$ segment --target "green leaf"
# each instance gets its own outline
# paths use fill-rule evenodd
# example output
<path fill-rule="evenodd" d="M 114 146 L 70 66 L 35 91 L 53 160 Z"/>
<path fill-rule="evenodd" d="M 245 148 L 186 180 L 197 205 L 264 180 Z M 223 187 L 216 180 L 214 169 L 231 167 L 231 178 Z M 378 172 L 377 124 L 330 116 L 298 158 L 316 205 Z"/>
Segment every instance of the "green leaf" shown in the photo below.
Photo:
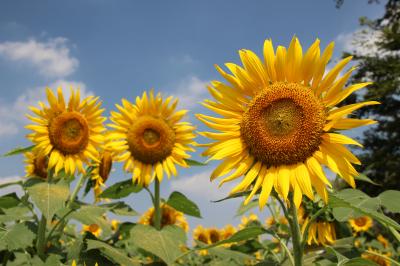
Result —
<path fill-rule="evenodd" d="M 103 218 L 103 214 L 107 211 L 107 208 L 99 207 L 101 206 L 84 205 L 75 212 L 70 215 L 70 218 L 78 221 L 86 225 L 95 224 L 99 225 L 103 231 L 104 234 L 107 235 L 111 233 L 111 231 L 110 224 Z"/>
<path fill-rule="evenodd" d="M 373 261 L 361 258 L 354 258 L 349 260 L 342 265 L 347 266 L 379 266 L 379 264 L 377 264 L 374 262 Z"/>
<path fill-rule="evenodd" d="M 124 265 L 128 266 L 141 265 L 138 261 L 129 257 L 120 250 L 113 247 L 103 242 L 95 240 L 92 240 L 88 239 L 87 242 L 87 250 L 96 249 L 97 249 L 110 260 L 119 265 Z"/>
<path fill-rule="evenodd" d="M 3 223 L 10 222 L 18 220 L 23 221 L 31 220 L 32 218 L 31 212 L 30 209 L 25 206 L 21 205 L 19 205 L 14 207 L 6 209 L 2 209 L 4 214 L 0 215 L 0 223 Z"/>
<path fill-rule="evenodd" d="M 103 198 L 118 199 L 125 197 L 131 194 L 132 193 L 137 193 L 141 191 L 142 187 L 138 185 L 136 185 L 132 182 L 132 178 L 127 180 L 116 183 L 113 185 L 104 190 L 100 196 L 101 197 Z"/>
<path fill-rule="evenodd" d="M 118 215 L 131 216 L 135 216 L 139 214 L 128 205 L 124 202 L 120 201 L 119 202 L 115 202 L 106 204 L 98 205 L 101 207 L 108 208 L 109 210 L 110 211 Z"/>
<path fill-rule="evenodd" d="M 229 199 L 241 197 L 249 195 L 252 192 L 250 191 L 242 191 L 244 192 L 240 192 L 232 194 L 224 198 L 218 200 L 212 201 L 210 202 L 218 203 L 216 202 L 221 202 Z"/>
<path fill-rule="evenodd" d="M 349 260 L 349 259 L 337 251 L 333 248 L 329 246 L 326 246 L 325 249 L 330 253 L 336 256 L 338 262 L 337 265 L 342 265 Z"/>
<path fill-rule="evenodd" d="M 84 197 L 88 194 L 92 187 L 94 187 L 95 183 L 93 179 L 89 178 L 87 178 L 87 180 L 84 190 L 83 198 Z"/>
<path fill-rule="evenodd" d="M 330 193 L 329 198 L 329 204 L 333 209 L 333 213 L 335 216 L 335 208 L 347 208 L 354 211 L 358 214 L 365 215 L 369 216 L 382 224 L 386 226 L 390 226 L 397 230 L 400 230 L 400 226 L 397 222 L 381 213 L 376 210 L 376 206 L 377 198 L 373 199 L 368 196 L 364 193 L 360 191 L 351 189 L 346 189 L 336 193 Z M 353 192 L 349 191 L 352 190 Z"/>
<path fill-rule="evenodd" d="M 190 159 L 185 159 L 186 163 L 190 166 L 205 166 L 208 164 L 201 162 L 200 162 Z"/>
<path fill-rule="evenodd" d="M 364 174 L 359 174 L 358 176 L 354 177 L 357 181 L 358 180 L 363 181 L 374 185 L 377 186 L 382 186 L 382 185 L 375 182 L 368 177 Z"/>
<path fill-rule="evenodd" d="M 69 196 L 69 190 L 68 186 L 61 185 L 57 184 L 43 183 L 39 183 L 27 188 L 29 194 L 32 200 L 42 213 L 48 220 L 51 220 L 54 214 L 60 209 L 64 207 L 65 203 Z"/>
<path fill-rule="evenodd" d="M 245 206 L 243 201 L 237 210 L 235 217 L 241 216 L 247 212 L 248 211 L 258 206 L 258 200 L 252 200 L 251 202 L 246 205 Z"/>
<path fill-rule="evenodd" d="M 175 260 L 182 254 L 181 246 L 185 244 L 186 240 L 186 235 L 184 231 L 180 227 L 174 226 L 166 226 L 161 229 L 163 230 L 156 230 L 155 227 L 138 224 L 132 228 L 130 234 L 132 243 L 140 248 L 157 256 L 161 259 L 168 265 L 173 265 Z"/>
<path fill-rule="evenodd" d="M 23 181 L 21 180 L 12 182 L 5 183 L 0 185 L 0 189 L 6 187 L 14 185 L 20 185 L 20 187 L 23 183 Z"/>
<path fill-rule="evenodd" d="M 24 147 L 18 147 L 14 149 L 9 151 L 2 155 L 3 157 L 7 157 L 16 155 L 24 153 L 32 150 L 35 146 L 36 145 L 30 145 L 32 146 Z"/>
<path fill-rule="evenodd" d="M 244 253 L 236 251 L 221 247 L 215 247 L 211 249 L 208 250 L 211 255 L 219 257 L 223 259 L 225 258 L 229 258 L 230 262 L 225 265 L 232 265 L 232 260 L 235 261 L 241 265 L 245 265 L 245 261 L 253 260 L 255 259 L 254 257 Z"/>
<path fill-rule="evenodd" d="M 396 213 L 400 213 L 400 191 L 392 190 L 387 190 L 380 194 L 378 197 L 380 201 L 382 206 L 383 206 L 390 212 Z"/>
<path fill-rule="evenodd" d="M 260 235 L 267 233 L 273 233 L 268 230 L 258 226 L 251 226 L 243 229 L 239 231 L 234 234 L 229 238 L 218 242 L 211 245 L 201 247 L 200 249 L 207 249 L 224 244 L 238 242 L 258 237 Z"/>
<path fill-rule="evenodd" d="M 172 192 L 168 199 L 167 204 L 175 209 L 188 215 L 196 217 L 201 218 L 201 216 L 200 211 L 197 205 L 180 192 L 176 191 Z"/>
<path fill-rule="evenodd" d="M 0 228 L 0 249 L 6 248 L 6 249 L 10 250 L 23 249 L 28 247 L 32 245 L 33 240 L 35 239 L 35 235 L 26 225 L 22 223 L 19 223 L 14 225 L 11 229 L 8 229 Z"/>
<path fill-rule="evenodd" d="M 0 208 L 6 208 L 6 209 L 17 206 L 21 201 L 20 200 L 16 194 L 17 193 L 11 193 L 0 197 Z"/>

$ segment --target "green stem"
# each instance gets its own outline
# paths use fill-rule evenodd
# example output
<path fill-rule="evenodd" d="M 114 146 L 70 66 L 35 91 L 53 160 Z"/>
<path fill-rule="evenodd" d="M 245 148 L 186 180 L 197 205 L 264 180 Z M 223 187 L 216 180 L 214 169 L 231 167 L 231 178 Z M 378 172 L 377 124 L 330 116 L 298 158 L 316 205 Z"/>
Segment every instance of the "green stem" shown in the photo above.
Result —
<path fill-rule="evenodd" d="M 297 214 L 297 210 L 293 199 L 293 195 L 289 195 L 290 200 L 290 204 L 289 209 L 291 215 L 291 219 L 290 226 L 292 234 L 292 244 L 293 246 L 295 266 L 302 266 L 303 264 L 303 254 L 302 235 L 299 224 Z"/>
<path fill-rule="evenodd" d="M 291 263 L 291 265 L 295 265 L 293 256 L 292 255 L 288 247 L 287 246 L 280 237 L 276 234 L 274 236 L 279 242 L 281 246 L 284 250 L 286 254 L 287 253 L 289 260 Z"/>
<path fill-rule="evenodd" d="M 161 228 L 161 217 L 160 198 L 160 183 L 158 179 L 158 178 L 155 179 L 154 192 L 154 209 L 155 213 L 154 218 L 154 225 L 157 230 L 160 230 Z"/>
<path fill-rule="evenodd" d="M 37 237 L 37 241 L 36 245 L 38 256 L 43 259 L 45 258 L 45 240 L 46 226 L 47 222 L 46 218 L 42 215 L 38 228 Z"/>
<path fill-rule="evenodd" d="M 71 207 L 72 203 L 74 202 L 77 195 L 83 185 L 86 175 L 81 175 L 71 195 L 67 204 L 67 208 Z"/>

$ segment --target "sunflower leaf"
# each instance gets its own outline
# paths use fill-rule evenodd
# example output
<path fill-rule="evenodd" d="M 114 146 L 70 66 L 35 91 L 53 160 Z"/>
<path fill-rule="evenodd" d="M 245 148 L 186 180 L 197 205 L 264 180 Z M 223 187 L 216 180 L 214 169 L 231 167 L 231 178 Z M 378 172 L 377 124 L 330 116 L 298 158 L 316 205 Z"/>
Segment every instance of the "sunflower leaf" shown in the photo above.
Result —
<path fill-rule="evenodd" d="M 363 181 L 374 185 L 377 186 L 382 186 L 382 185 L 377 183 L 372 180 L 367 176 L 364 174 L 358 174 L 360 175 L 353 177 L 357 180 Z"/>
<path fill-rule="evenodd" d="M 185 159 L 185 162 L 190 166 L 206 166 L 207 164 L 205 163 L 190 159 Z"/>
<path fill-rule="evenodd" d="M 118 215 L 129 216 L 134 216 L 138 215 L 138 213 L 128 205 L 124 202 L 120 201 L 116 202 L 99 205 L 99 207 L 101 207 L 108 208 L 110 212 L 112 212 Z"/>
<path fill-rule="evenodd" d="M 211 202 L 215 203 L 224 201 L 229 199 L 241 197 L 249 195 L 252 192 L 250 191 L 242 191 L 244 192 L 240 192 L 232 194 L 224 198 L 218 200 L 212 201 Z"/>
<path fill-rule="evenodd" d="M 245 206 L 243 201 L 237 210 L 235 217 L 241 216 L 242 215 L 248 211 L 258 206 L 258 200 L 252 200 L 251 202 L 246 205 Z"/>
<path fill-rule="evenodd" d="M 65 203 L 69 196 L 69 187 L 64 185 L 46 183 L 38 183 L 34 185 L 27 188 L 27 190 L 32 200 L 44 216 L 49 220 L 51 220 L 53 216 L 56 212 L 64 207 Z"/>
<path fill-rule="evenodd" d="M 392 190 L 388 190 L 383 192 L 378 196 L 378 198 L 383 206 L 390 212 L 396 213 L 400 213 L 400 201 L 399 203 L 400 195 L 400 191 Z"/>
<path fill-rule="evenodd" d="M 1 228 L 0 231 L 0 249 L 6 249 L 11 250 L 22 249 L 31 246 L 34 239 L 35 239 L 35 235 L 28 227 L 28 226 L 22 223 L 18 223 L 13 226 L 9 229 Z"/>
<path fill-rule="evenodd" d="M 184 231 L 180 227 L 174 226 L 164 226 L 161 230 L 157 230 L 152 226 L 137 224 L 131 229 L 130 234 L 130 238 L 134 245 L 140 248 L 157 256 L 161 259 L 168 265 L 174 265 L 175 260 L 183 253 L 181 250 L 181 246 L 185 244 L 186 240 L 186 235 Z"/>
<path fill-rule="evenodd" d="M 137 193 L 141 191 L 142 190 L 142 186 L 134 184 L 132 181 L 132 179 L 128 179 L 114 184 L 103 191 L 99 196 L 99 197 L 104 198 L 115 199 L 119 199 L 127 196 L 131 194 L 132 193 Z"/>
<path fill-rule="evenodd" d="M 32 150 L 35 146 L 36 145 L 30 145 L 32 146 L 24 147 L 18 147 L 14 149 L 9 151 L 2 155 L 2 157 L 7 157 L 16 155 L 24 153 Z"/>
<path fill-rule="evenodd" d="M 140 262 L 129 257 L 120 250 L 103 242 L 95 240 L 88 239 L 87 242 L 87 250 L 95 249 L 100 250 L 101 253 L 109 259 L 115 263 L 122 265 L 132 266 L 137 265 L 141 265 Z"/>
<path fill-rule="evenodd" d="M 201 215 L 200 211 L 197 205 L 186 197 L 185 195 L 179 192 L 175 191 L 173 192 L 172 192 L 168 199 L 167 204 L 175 209 L 188 215 L 200 218 L 202 218 Z"/>

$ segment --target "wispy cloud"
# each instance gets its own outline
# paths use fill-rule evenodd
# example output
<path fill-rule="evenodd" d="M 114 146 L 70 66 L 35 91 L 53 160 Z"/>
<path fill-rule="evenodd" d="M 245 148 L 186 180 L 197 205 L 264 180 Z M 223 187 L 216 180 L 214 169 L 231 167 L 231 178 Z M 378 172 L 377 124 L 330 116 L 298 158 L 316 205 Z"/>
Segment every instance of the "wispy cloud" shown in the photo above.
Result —
<path fill-rule="evenodd" d="M 209 84 L 209 81 L 199 79 L 197 76 L 190 76 L 180 81 L 177 85 L 173 92 L 174 96 L 179 97 L 179 104 L 180 108 L 188 109 L 192 109 L 208 95 L 207 84 Z"/>
<path fill-rule="evenodd" d="M 65 77 L 73 73 L 79 67 L 79 61 L 70 55 L 70 49 L 68 46 L 68 40 L 65 38 L 59 37 L 57 38 L 52 38 L 44 42 L 41 42 L 33 39 L 23 42 L 11 42 L 9 41 L 0 43 L 0 55 L 12 61 L 32 64 L 33 67 L 37 68 L 40 74 L 46 77 L 55 78 L 60 78 Z"/>
<path fill-rule="evenodd" d="M 43 101 L 46 102 L 46 97 L 45 90 L 46 86 L 41 86 L 39 87 L 31 88 L 27 89 L 20 95 L 10 104 L 4 103 L 5 101 L 0 100 L 3 104 L 0 105 L 0 136 L 12 135 L 17 133 L 19 128 L 22 128 L 24 123 L 28 121 L 25 117 L 25 113 L 29 113 L 28 106 L 37 106 L 39 101 Z M 65 99 L 68 100 L 70 95 L 70 88 L 80 88 L 82 98 L 89 95 L 93 95 L 93 92 L 87 90 L 86 85 L 82 82 L 64 80 L 60 79 L 52 83 L 47 86 L 48 87 L 54 90 L 60 86 L 63 90 Z"/>

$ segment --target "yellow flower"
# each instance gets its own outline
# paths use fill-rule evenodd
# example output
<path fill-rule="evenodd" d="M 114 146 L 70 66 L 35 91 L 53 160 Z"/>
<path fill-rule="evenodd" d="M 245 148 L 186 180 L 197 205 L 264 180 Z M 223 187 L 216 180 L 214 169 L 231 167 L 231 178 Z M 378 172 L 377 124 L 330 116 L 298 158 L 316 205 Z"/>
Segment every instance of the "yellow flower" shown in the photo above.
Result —
<path fill-rule="evenodd" d="M 346 117 L 363 106 L 379 104 L 375 101 L 371 101 L 336 107 L 353 92 L 366 86 L 370 83 L 362 83 L 343 88 L 354 69 L 353 67 L 339 79 L 338 74 L 352 58 L 346 57 L 324 75 L 326 66 L 333 52 L 333 43 L 329 44 L 320 56 L 319 39 L 314 42 L 304 55 L 299 41 L 295 36 L 288 49 L 279 45 L 275 54 L 271 40 L 266 40 L 264 46 L 264 63 L 251 51 L 242 49 L 239 53 L 243 67 L 230 63 L 225 64 L 232 74 L 227 73 L 217 66 L 217 70 L 229 83 L 213 81 L 208 88 L 214 100 L 205 100 L 203 105 L 220 116 L 219 117 L 197 114 L 198 119 L 217 132 L 202 132 L 201 135 L 213 139 L 212 143 L 204 144 L 209 148 L 202 154 L 212 160 L 224 160 L 211 174 L 211 180 L 225 176 L 220 185 L 245 176 L 230 193 L 235 193 L 252 189 L 244 203 L 249 202 L 260 189 L 259 203 L 260 209 L 264 207 L 273 188 L 285 201 L 290 190 L 293 191 L 296 207 L 300 205 L 303 193 L 312 200 L 314 198 L 313 187 L 326 203 L 328 196 L 326 187 L 331 185 L 320 165 L 324 165 L 347 181 L 351 186 L 355 187 L 354 177 L 358 175 L 353 165 L 361 163 L 344 145 L 362 145 L 337 131 L 376 123 L 370 119 L 360 120 Z"/>
<path fill-rule="evenodd" d="M 389 246 L 389 241 L 384 237 L 382 236 L 384 235 L 379 234 L 377 238 L 377 240 L 385 247 L 383 248 L 388 248 Z"/>
<path fill-rule="evenodd" d="M 99 225 L 95 224 L 91 224 L 89 225 L 83 225 L 82 229 L 82 233 L 87 232 L 89 232 L 95 236 L 98 237 L 101 235 L 102 231 L 102 230 Z"/>
<path fill-rule="evenodd" d="M 242 216 L 241 220 L 241 224 L 239 226 L 240 229 L 242 229 L 246 227 L 252 223 L 255 222 L 259 221 L 258 220 L 258 216 L 255 214 L 250 214 L 250 216 L 249 217 L 245 216 Z"/>
<path fill-rule="evenodd" d="M 230 238 L 233 234 L 235 234 L 237 230 L 236 229 L 233 225 L 229 224 L 225 226 L 221 231 L 222 239 L 226 239 Z"/>
<path fill-rule="evenodd" d="M 317 222 L 312 222 L 312 223 L 309 228 L 307 242 L 308 245 L 330 245 L 334 243 L 336 239 L 336 234 L 335 227 L 334 223 L 329 222 L 325 221 L 321 221 Z M 304 223 L 302 228 L 303 234 L 306 226 L 308 222 L 308 218 L 307 218 Z"/>
<path fill-rule="evenodd" d="M 161 227 L 163 227 L 169 225 L 175 225 L 180 227 L 186 232 L 188 232 L 189 228 L 189 226 L 186 220 L 186 218 L 182 212 L 176 210 L 170 206 L 166 204 L 162 204 L 161 207 Z M 152 225 L 153 227 L 154 213 L 154 207 L 151 207 L 145 212 L 139 220 L 138 223 L 146 225 Z"/>
<path fill-rule="evenodd" d="M 100 201 L 98 196 L 102 193 L 102 187 L 104 187 L 107 180 L 110 174 L 112 167 L 113 159 L 115 155 L 115 151 L 113 150 L 113 146 L 111 141 L 106 137 L 106 142 L 102 146 L 100 154 L 100 160 L 93 163 L 92 177 L 91 178 L 94 182 L 94 192 L 96 201 Z"/>
<path fill-rule="evenodd" d="M 102 133 L 105 129 L 103 125 L 105 118 L 101 117 L 103 109 L 100 109 L 100 104 L 97 97 L 90 96 L 80 101 L 80 90 L 71 90 L 71 96 L 67 105 L 60 87 L 57 91 L 58 97 L 55 96 L 51 90 L 47 88 L 46 90 L 49 107 L 40 101 L 40 109 L 32 106 L 29 108 L 36 116 L 27 115 L 28 118 L 35 123 L 25 127 L 33 131 L 27 136 L 35 144 L 38 151 L 42 156 L 48 156 L 48 166 L 50 169 L 54 168 L 56 174 L 63 168 L 68 175 L 73 175 L 77 170 L 81 173 L 85 173 L 83 162 L 87 163 L 89 158 L 95 161 L 99 158 L 97 148 L 103 141 L 103 137 Z"/>
<path fill-rule="evenodd" d="M 354 219 L 350 219 L 349 222 L 350 225 L 355 232 L 361 232 L 366 231 L 370 228 L 371 228 L 373 224 L 373 220 L 370 217 L 366 216 L 361 216 L 359 217 Z"/>
<path fill-rule="evenodd" d="M 48 160 L 47 156 L 44 156 L 39 153 L 37 149 L 33 149 L 32 151 L 24 153 L 25 157 L 26 157 L 25 162 L 26 164 L 25 169 L 26 173 L 26 177 L 35 177 L 33 176 L 39 177 L 43 179 L 47 179 L 47 174 Z"/>
<path fill-rule="evenodd" d="M 111 225 L 112 231 L 117 231 L 118 227 L 119 227 L 120 221 L 113 219 L 111 221 Z"/>
<path fill-rule="evenodd" d="M 380 256 L 365 252 L 362 254 L 361 255 L 362 258 L 370 260 L 382 266 L 390 266 L 391 264 L 390 260 L 389 259 L 391 255 L 391 253 L 383 253 L 378 250 L 373 249 L 369 247 L 368 250 L 369 251 L 379 254 Z"/>
<path fill-rule="evenodd" d="M 210 240 L 208 230 L 205 229 L 202 225 L 198 225 L 193 231 L 193 239 L 204 243 L 206 244 L 210 244 L 211 243 Z"/>
<path fill-rule="evenodd" d="M 186 160 L 191 157 L 186 152 L 195 150 L 189 145 L 196 144 L 193 140 L 196 136 L 193 132 L 195 128 L 188 122 L 179 122 L 187 112 L 187 110 L 174 111 L 178 100 L 168 97 L 164 102 L 160 94 L 155 95 L 151 89 L 150 93 L 144 92 L 141 98 L 137 96 L 135 105 L 124 99 L 122 99 L 122 106 L 116 105 L 119 112 L 111 112 L 111 119 L 113 124 L 108 125 L 114 129 L 110 137 L 118 141 L 113 142 L 114 149 L 118 151 L 119 155 L 117 160 L 125 162 L 124 166 L 124 170 L 128 172 L 132 172 L 132 179 L 139 184 L 146 186 L 157 176 L 158 180 L 162 181 L 165 172 L 169 178 L 171 174 L 177 175 L 176 165 L 184 167 L 188 167 Z"/>
<path fill-rule="evenodd" d="M 276 224 L 276 219 L 275 221 L 274 217 L 271 216 L 271 217 L 266 218 L 265 222 L 267 227 L 268 228 Z"/>

